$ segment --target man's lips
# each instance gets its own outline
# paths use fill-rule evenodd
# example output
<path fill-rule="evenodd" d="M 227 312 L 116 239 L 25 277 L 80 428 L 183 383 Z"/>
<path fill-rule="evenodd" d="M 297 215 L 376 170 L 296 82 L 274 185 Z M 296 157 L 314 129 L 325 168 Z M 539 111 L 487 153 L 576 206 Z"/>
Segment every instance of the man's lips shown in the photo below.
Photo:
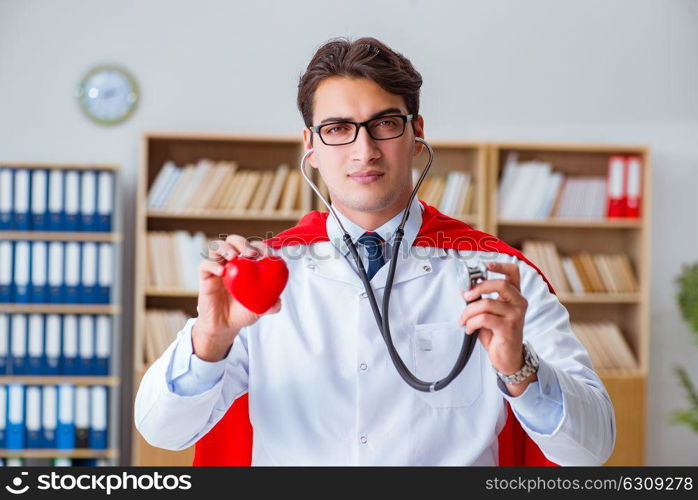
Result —
<path fill-rule="evenodd" d="M 370 171 L 359 172 L 349 175 L 352 179 L 359 183 L 364 184 L 370 183 L 375 181 L 384 175 L 384 173 L 379 171 L 372 170 Z"/>

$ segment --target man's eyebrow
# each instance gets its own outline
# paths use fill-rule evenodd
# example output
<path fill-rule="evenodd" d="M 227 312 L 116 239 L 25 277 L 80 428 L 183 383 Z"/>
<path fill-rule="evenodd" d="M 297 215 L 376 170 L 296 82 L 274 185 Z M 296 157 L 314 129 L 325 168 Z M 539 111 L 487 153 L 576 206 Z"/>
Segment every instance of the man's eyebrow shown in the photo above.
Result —
<path fill-rule="evenodd" d="M 374 119 L 386 114 L 403 114 L 402 110 L 396 107 L 391 107 L 378 112 L 373 114 L 369 119 Z M 355 121 L 350 117 L 329 117 L 324 119 L 319 123 L 321 124 L 333 122 L 350 121 Z"/>

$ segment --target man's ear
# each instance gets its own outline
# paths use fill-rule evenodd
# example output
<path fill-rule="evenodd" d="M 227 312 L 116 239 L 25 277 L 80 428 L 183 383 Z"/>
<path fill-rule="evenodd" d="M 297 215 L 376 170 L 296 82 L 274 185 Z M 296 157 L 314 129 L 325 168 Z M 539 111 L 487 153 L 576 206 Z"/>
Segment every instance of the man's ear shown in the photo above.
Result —
<path fill-rule="evenodd" d="M 304 153 L 313 148 L 313 134 L 311 130 L 306 127 L 303 131 Z M 313 168 L 317 168 L 314 162 L 314 154 L 312 154 L 308 157 L 307 161 Z"/>
<path fill-rule="evenodd" d="M 412 120 L 415 137 L 419 137 L 424 139 L 424 120 L 421 114 Z M 420 142 L 415 141 L 415 156 L 419 155 L 423 151 L 424 145 Z"/>

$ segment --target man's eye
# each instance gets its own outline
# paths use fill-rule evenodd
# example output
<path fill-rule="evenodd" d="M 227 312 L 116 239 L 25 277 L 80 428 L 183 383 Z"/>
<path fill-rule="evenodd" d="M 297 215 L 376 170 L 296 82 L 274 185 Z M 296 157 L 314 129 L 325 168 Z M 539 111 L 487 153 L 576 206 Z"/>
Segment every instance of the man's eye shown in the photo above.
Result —
<path fill-rule="evenodd" d="M 396 120 L 392 119 L 384 119 L 386 120 L 381 120 L 377 125 L 383 128 L 388 128 L 396 126 L 397 124 Z"/>
<path fill-rule="evenodd" d="M 326 129 L 326 132 L 330 134 L 341 133 L 348 131 L 348 127 L 344 125 L 336 125 Z"/>

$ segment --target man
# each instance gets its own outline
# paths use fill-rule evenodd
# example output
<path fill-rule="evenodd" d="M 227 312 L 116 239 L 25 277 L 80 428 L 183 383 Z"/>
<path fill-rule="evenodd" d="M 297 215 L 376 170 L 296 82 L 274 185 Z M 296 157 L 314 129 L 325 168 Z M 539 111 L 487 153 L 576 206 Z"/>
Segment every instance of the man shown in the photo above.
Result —
<path fill-rule="evenodd" d="M 394 344 L 409 369 L 422 380 L 433 381 L 445 377 L 457 357 L 464 333 L 480 329 L 479 341 L 464 371 L 445 389 L 434 392 L 418 392 L 403 381 L 390 360 L 353 261 L 334 217 L 313 211 L 292 228 L 261 244 L 233 234 L 200 266 L 198 318 L 189 320 L 174 342 L 145 374 L 136 398 L 135 419 L 138 430 L 151 445 L 178 451 L 214 435 L 219 447 L 236 446 L 212 431 L 246 396 L 253 435 L 251 464 L 328 465 L 496 465 L 502 462 L 501 437 L 510 404 L 517 421 L 549 461 L 562 465 L 601 465 L 611 454 L 615 438 L 613 406 L 584 349 L 571 332 L 568 315 L 539 271 L 513 248 L 444 215 L 415 198 L 406 224 L 390 300 L 389 318 Z M 424 138 L 424 121 L 418 110 L 422 78 L 407 59 L 373 38 L 329 41 L 316 52 L 299 84 L 298 102 L 306 127 L 303 131 L 305 148 L 314 150 L 309 160 L 328 186 L 333 206 L 360 253 L 381 305 L 394 235 L 412 191 L 412 159 L 422 151 L 416 137 Z M 247 310 L 225 291 L 221 281 L 224 258 L 281 255 L 289 267 L 290 280 L 276 305 L 262 315 Z M 488 262 L 491 278 L 465 294 L 459 287 L 454 266 L 458 258 Z M 467 242 L 439 242 L 444 237 L 464 236 Z"/>

